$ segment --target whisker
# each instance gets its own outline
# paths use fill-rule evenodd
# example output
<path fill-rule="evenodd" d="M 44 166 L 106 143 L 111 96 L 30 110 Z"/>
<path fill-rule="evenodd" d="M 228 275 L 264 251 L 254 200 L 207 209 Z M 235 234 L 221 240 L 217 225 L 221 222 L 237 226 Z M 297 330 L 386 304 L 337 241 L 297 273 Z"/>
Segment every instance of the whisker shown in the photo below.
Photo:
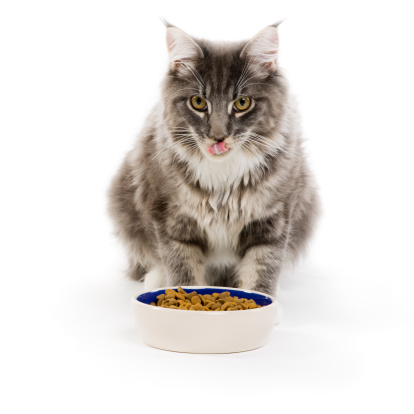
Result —
<path fill-rule="evenodd" d="M 299 158 L 297 153 L 295 152 L 297 151 L 288 151 L 284 148 L 283 147 L 278 145 L 272 140 L 268 139 L 268 138 L 256 133 L 249 132 L 245 133 L 251 137 L 255 139 L 252 142 L 258 143 L 257 144 L 269 149 L 274 150 L 274 152 L 280 151 L 291 156 L 295 158 Z"/>
<path fill-rule="evenodd" d="M 190 70 L 197 82 L 201 88 L 203 92 L 205 89 L 205 85 L 203 80 L 201 76 L 197 70 L 194 67 L 192 70 L 191 66 L 186 64 L 186 63 L 181 61 L 180 63 L 184 65 L 188 70 Z M 195 70 L 196 73 L 194 73 Z M 197 72 L 197 76 L 196 74 Z M 193 70 L 194 68 L 194 71 Z"/>
<path fill-rule="evenodd" d="M 254 78 L 256 78 L 260 76 L 259 74 L 255 75 L 254 75 L 243 81 L 243 83 L 239 86 L 238 91 L 240 91 L 244 86 L 245 88 L 245 84 L 250 80 Z"/>
<path fill-rule="evenodd" d="M 245 78 L 248 72 L 249 68 L 251 64 L 251 62 L 246 60 L 246 61 L 241 74 L 237 83 L 235 87 L 235 90 L 238 91 L 238 88 L 241 83 Z"/>

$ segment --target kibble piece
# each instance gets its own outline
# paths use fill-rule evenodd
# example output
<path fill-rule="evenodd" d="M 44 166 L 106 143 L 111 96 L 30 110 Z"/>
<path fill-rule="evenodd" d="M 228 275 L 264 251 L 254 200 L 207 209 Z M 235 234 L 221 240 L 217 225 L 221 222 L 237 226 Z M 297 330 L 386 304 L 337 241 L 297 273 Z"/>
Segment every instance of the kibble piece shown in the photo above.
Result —
<path fill-rule="evenodd" d="M 177 290 L 178 292 L 185 295 L 186 294 L 188 293 L 181 287 L 178 287 Z"/>
<path fill-rule="evenodd" d="M 225 310 L 229 308 L 230 307 L 235 307 L 236 305 L 236 303 L 228 301 L 226 302 L 221 306 L 221 310 Z"/>
<path fill-rule="evenodd" d="M 165 298 L 165 294 L 161 294 L 156 297 L 158 300 L 164 300 Z"/>
<path fill-rule="evenodd" d="M 201 304 L 201 298 L 200 300 L 199 296 L 195 295 L 196 296 L 191 297 L 191 301 L 194 305 L 197 304 Z"/>
<path fill-rule="evenodd" d="M 165 300 L 174 299 L 175 299 L 175 293 L 174 295 L 170 294 L 166 294 L 165 296 Z"/>
<path fill-rule="evenodd" d="M 163 302 L 163 307 L 164 305 L 166 306 L 177 305 L 178 303 L 179 302 L 175 299 L 168 299 Z"/>

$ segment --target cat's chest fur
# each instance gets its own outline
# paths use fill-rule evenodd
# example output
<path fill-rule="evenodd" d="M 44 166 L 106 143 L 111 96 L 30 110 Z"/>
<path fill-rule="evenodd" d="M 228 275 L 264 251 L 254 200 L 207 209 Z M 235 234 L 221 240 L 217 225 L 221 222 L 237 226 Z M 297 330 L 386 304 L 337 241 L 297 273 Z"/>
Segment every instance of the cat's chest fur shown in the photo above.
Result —
<path fill-rule="evenodd" d="M 237 260 L 237 247 L 239 243 L 240 234 L 244 226 L 259 214 L 261 209 L 251 190 L 244 186 L 249 182 L 251 170 L 254 166 L 248 158 L 237 155 L 220 163 L 204 160 L 198 165 L 193 167 L 202 191 L 192 191 L 187 188 L 182 190 L 186 197 L 185 212 L 195 219 L 207 238 L 208 250 L 206 256 L 207 264 L 221 265 L 225 266 L 235 264 Z"/>

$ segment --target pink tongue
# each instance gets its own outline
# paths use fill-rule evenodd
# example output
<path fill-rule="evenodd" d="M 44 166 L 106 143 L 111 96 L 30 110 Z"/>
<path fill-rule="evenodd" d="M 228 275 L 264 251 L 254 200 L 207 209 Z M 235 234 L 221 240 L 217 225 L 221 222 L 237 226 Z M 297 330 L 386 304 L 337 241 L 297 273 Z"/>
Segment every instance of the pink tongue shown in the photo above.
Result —
<path fill-rule="evenodd" d="M 228 151 L 228 149 L 226 145 L 223 141 L 220 142 L 213 145 L 208 148 L 208 152 L 211 154 L 220 154 Z"/>

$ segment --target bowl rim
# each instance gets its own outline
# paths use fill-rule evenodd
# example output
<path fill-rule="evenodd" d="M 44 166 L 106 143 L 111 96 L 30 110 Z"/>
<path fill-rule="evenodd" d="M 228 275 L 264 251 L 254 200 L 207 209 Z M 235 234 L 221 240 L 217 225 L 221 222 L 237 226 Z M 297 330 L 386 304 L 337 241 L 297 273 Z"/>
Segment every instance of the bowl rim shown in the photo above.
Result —
<path fill-rule="evenodd" d="M 257 291 L 246 289 L 235 288 L 222 286 L 203 286 L 181 286 L 184 289 L 192 289 L 196 290 L 196 288 L 202 289 L 207 288 L 211 288 L 235 290 L 243 292 L 253 293 L 270 298 L 273 302 L 268 305 L 266 305 L 259 308 L 251 309 L 246 309 L 242 311 L 253 311 L 258 312 L 272 308 L 277 306 L 277 302 L 274 296 Z M 136 293 L 131 299 L 132 303 L 136 305 L 137 304 L 140 306 L 147 306 L 151 308 L 155 311 L 170 311 L 168 312 L 179 310 L 155 306 L 139 301 L 138 297 L 143 294 L 168 289 L 176 289 L 180 286 L 175 286 L 171 287 L 167 286 L 139 293 L 138 296 Z M 224 311 L 205 312 L 197 311 L 190 313 L 199 313 L 209 315 L 227 314 L 228 315 L 234 314 L 238 314 L 237 311 L 232 312 Z"/>

